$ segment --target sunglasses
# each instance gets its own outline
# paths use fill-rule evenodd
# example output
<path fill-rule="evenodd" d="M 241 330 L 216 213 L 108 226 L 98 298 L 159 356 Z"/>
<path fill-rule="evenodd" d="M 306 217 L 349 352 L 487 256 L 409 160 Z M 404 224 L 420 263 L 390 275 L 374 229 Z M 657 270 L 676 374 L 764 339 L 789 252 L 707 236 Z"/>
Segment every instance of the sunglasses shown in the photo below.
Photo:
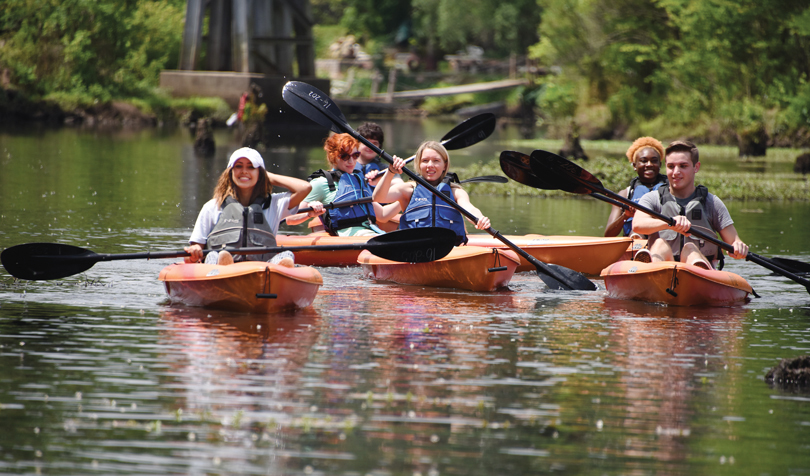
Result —
<path fill-rule="evenodd" d="M 360 151 L 356 151 L 350 154 L 344 153 L 340 154 L 339 158 L 344 161 L 347 161 L 351 159 L 353 160 L 357 160 L 360 156 Z"/>

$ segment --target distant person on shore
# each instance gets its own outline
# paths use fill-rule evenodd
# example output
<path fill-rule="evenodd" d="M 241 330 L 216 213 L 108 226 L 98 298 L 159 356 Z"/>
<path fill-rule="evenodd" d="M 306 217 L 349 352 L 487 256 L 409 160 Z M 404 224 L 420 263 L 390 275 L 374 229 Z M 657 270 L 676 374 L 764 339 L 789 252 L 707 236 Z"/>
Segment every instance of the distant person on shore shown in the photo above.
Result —
<path fill-rule="evenodd" d="M 635 214 L 633 222 L 633 231 L 648 236 L 649 251 L 641 249 L 634 259 L 638 261 L 678 261 L 712 270 L 715 262 L 722 261 L 724 251 L 713 244 L 689 235 L 688 230 L 692 227 L 710 235 L 719 234 L 723 241 L 733 246 L 734 251 L 729 255 L 736 259 L 744 259 L 748 253 L 749 247 L 741 240 L 725 205 L 703 185 L 695 185 L 695 176 L 700 168 L 698 147 L 688 141 L 674 141 L 666 148 L 665 162 L 668 186 L 649 192 L 641 198 L 639 205 L 675 219 L 675 224 L 671 227 L 665 222 L 640 211 Z"/>
<path fill-rule="evenodd" d="M 309 176 L 312 190 L 304 199 L 302 206 L 321 207 L 318 215 L 326 231 L 335 236 L 350 236 L 380 234 L 384 232 L 376 226 L 376 222 L 386 222 L 398 212 L 398 204 L 383 205 L 371 202 L 326 210 L 322 206 L 330 203 L 348 201 L 372 197 L 372 190 L 360 169 L 355 166 L 360 157 L 359 142 L 348 134 L 336 134 L 327 139 L 324 146 L 331 169 L 326 171 L 322 169 Z M 297 214 L 287 218 L 287 224 L 294 225 L 304 222 L 310 214 Z"/>
<path fill-rule="evenodd" d="M 658 188 L 667 183 L 667 176 L 660 174 L 660 169 L 664 155 L 664 148 L 660 141 L 651 137 L 641 137 L 634 141 L 627 151 L 626 155 L 637 174 L 630 182 L 629 186 L 617 194 L 638 203 L 643 195 Z M 631 208 L 624 209 L 613 205 L 607 223 L 604 236 L 609 237 L 618 236 L 622 231 L 625 236 L 629 236 L 633 233 L 632 223 L 635 210 Z"/>
<path fill-rule="evenodd" d="M 291 267 L 295 264 L 292 252 L 232 256 L 228 251 L 216 251 L 223 248 L 264 247 L 275 247 L 279 223 L 291 213 L 297 211 L 298 206 L 311 189 L 310 184 L 300 179 L 267 172 L 262 156 L 258 151 L 245 147 L 237 150 L 231 155 L 226 170 L 222 172 L 215 187 L 213 198 L 204 204 L 198 216 L 186 251 L 191 255 L 184 260 L 188 263 L 196 263 L 203 259 L 203 249 L 212 249 L 205 258 L 205 263 L 225 265 L 238 261 L 266 261 Z M 271 193 L 274 184 L 290 190 L 282 193 Z"/>
<path fill-rule="evenodd" d="M 467 242 L 464 217 L 460 212 L 435 195 L 429 190 L 415 181 L 402 182 L 392 186 L 393 174 L 401 174 L 406 161 L 394 155 L 394 162 L 388 168 L 389 172 L 384 175 L 374 191 L 374 201 L 389 202 L 398 202 L 404 212 L 400 220 L 400 229 L 436 226 L 448 228 L 456 232 L 460 245 Z M 490 220 L 482 214 L 480 210 L 473 206 L 466 191 L 460 185 L 444 181 L 451 163 L 447 150 L 439 142 L 427 141 L 421 144 L 415 155 L 415 163 L 420 176 L 463 208 L 478 217 L 476 228 L 482 230 L 490 228 Z"/>

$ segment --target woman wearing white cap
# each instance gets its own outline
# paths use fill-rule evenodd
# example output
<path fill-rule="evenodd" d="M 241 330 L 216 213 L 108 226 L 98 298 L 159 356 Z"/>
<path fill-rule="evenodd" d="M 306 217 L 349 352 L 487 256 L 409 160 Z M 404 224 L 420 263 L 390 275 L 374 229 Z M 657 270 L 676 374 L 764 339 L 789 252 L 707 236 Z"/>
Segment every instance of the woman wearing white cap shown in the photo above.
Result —
<path fill-rule="evenodd" d="M 289 215 L 296 212 L 300 203 L 311 190 L 310 184 L 303 180 L 267 172 L 262 156 L 255 150 L 247 147 L 236 150 L 231 156 L 226 170 L 221 174 L 215 187 L 213 199 L 204 204 L 199 214 L 189 241 L 187 262 L 199 262 L 203 256 L 203 248 L 216 250 L 228 247 L 269 247 L 276 246 L 275 236 L 280 222 Z M 207 263 L 228 264 L 233 261 L 249 260 L 264 261 L 272 258 L 271 262 L 292 265 L 292 253 L 252 255 L 238 255 L 234 258 L 227 252 L 218 253 L 212 250 L 205 259 Z M 285 188 L 290 192 L 271 193 L 273 185 Z M 312 210 L 313 217 L 319 212 Z"/>

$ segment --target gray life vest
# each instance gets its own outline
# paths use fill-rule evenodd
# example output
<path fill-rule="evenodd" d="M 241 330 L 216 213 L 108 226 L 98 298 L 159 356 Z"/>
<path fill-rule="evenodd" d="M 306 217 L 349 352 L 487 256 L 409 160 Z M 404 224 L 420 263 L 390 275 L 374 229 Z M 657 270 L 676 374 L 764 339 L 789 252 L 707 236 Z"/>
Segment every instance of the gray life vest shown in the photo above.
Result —
<path fill-rule="evenodd" d="M 272 196 L 265 198 L 260 198 L 247 207 L 242 206 L 235 198 L 229 197 L 225 199 L 219 219 L 207 239 L 206 249 L 219 250 L 228 247 L 232 248 L 255 247 L 273 247 L 277 246 L 270 224 L 266 222 L 263 209 L 268 207 Z M 272 258 L 276 253 L 265 253 L 267 254 L 234 255 L 234 261 L 266 261 Z"/>
<path fill-rule="evenodd" d="M 697 185 L 695 197 L 687 203 L 685 208 L 680 206 L 669 191 L 669 187 L 662 187 L 658 189 L 659 199 L 662 206 L 662 214 L 669 217 L 674 217 L 680 215 L 686 216 L 694 230 L 699 230 L 711 236 L 717 236 L 717 232 L 711 227 L 711 218 L 707 212 L 706 201 L 708 194 L 708 189 L 702 185 Z M 659 236 L 669 243 L 674 256 L 679 256 L 684 245 L 688 242 L 694 243 L 705 257 L 710 260 L 722 258 L 722 253 L 718 256 L 718 247 L 714 244 L 693 236 L 687 237 L 673 230 L 666 229 L 659 231 Z"/>

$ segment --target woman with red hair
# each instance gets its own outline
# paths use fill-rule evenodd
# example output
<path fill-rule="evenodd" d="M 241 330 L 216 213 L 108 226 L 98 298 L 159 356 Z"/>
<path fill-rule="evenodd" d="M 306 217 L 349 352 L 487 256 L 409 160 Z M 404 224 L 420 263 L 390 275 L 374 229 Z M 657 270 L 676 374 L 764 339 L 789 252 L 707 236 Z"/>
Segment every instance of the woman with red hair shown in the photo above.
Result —
<path fill-rule="evenodd" d="M 324 145 L 330 170 L 320 170 L 312 174 L 309 179 L 313 190 L 305 197 L 302 207 L 308 206 L 316 209 L 326 231 L 335 236 L 348 236 L 377 234 L 384 233 L 375 224 L 379 222 L 386 222 L 398 212 L 398 205 L 392 204 L 383 206 L 378 203 L 364 203 L 351 206 L 324 210 L 322 204 L 348 201 L 371 197 L 373 192 L 366 179 L 359 170 L 354 169 L 360 154 L 358 141 L 348 134 L 336 134 L 328 138 Z M 291 225 L 299 224 L 307 219 L 307 214 L 297 214 L 287 218 L 287 223 Z"/>

